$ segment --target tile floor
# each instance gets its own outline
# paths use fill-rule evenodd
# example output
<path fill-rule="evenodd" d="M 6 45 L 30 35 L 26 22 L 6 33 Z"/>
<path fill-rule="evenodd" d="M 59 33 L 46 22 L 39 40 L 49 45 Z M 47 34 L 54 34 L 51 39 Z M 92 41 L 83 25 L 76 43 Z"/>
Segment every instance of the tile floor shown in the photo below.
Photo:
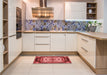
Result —
<path fill-rule="evenodd" d="M 5 75 L 95 75 L 93 71 L 79 58 L 81 57 L 75 56 L 69 56 L 70 60 L 71 58 L 72 64 L 32 64 L 34 60 L 35 56 L 21 56 L 17 59 L 19 60 L 17 60 L 2 74 Z"/>

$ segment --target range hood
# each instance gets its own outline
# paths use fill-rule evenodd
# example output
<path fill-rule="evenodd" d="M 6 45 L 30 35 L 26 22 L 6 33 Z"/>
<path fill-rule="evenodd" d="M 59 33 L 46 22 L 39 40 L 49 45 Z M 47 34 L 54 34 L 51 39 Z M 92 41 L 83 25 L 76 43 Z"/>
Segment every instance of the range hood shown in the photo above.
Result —
<path fill-rule="evenodd" d="M 53 9 L 54 10 L 52 7 L 47 7 L 47 0 L 39 0 L 39 5 L 41 6 L 34 8 L 32 8 L 32 14 L 33 18 L 46 19 L 44 18 L 51 19 L 54 17 Z"/>

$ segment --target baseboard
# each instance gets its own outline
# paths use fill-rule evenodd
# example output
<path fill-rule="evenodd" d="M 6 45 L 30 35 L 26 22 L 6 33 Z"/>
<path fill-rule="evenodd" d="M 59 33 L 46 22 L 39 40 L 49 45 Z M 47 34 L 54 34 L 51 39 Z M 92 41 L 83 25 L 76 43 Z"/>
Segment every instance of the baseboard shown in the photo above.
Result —
<path fill-rule="evenodd" d="M 96 69 L 83 57 L 80 53 L 78 53 L 81 59 L 89 66 L 92 71 L 96 73 Z"/>
<path fill-rule="evenodd" d="M 97 68 L 96 70 L 96 74 L 103 75 L 101 74 L 107 75 L 107 68 Z"/>
<path fill-rule="evenodd" d="M 6 66 L 0 74 L 0 75 L 4 74 L 2 73 L 6 71 L 6 68 L 7 70 L 9 66 L 10 67 L 19 57 L 22 53 L 23 52 L 19 53 L 19 54 L 11 63 Z"/>
<path fill-rule="evenodd" d="M 69 52 L 65 51 L 23 51 L 21 55 L 78 55 L 78 52 L 76 51 L 72 51 L 74 52 L 70 51 Z"/>

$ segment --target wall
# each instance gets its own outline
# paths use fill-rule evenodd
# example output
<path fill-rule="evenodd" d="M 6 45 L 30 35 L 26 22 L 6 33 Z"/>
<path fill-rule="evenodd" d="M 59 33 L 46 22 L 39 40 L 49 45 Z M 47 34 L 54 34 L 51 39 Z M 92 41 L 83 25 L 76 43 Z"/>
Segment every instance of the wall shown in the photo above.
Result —
<path fill-rule="evenodd" d="M 104 0 L 104 32 L 107 33 L 107 0 Z"/>
<path fill-rule="evenodd" d="M 102 23 L 102 26 L 100 30 L 102 32 L 104 32 L 104 0 L 95 0 L 96 3 L 97 1 L 97 17 L 98 21 Z"/>
<path fill-rule="evenodd" d="M 50 7 L 54 7 L 54 19 L 59 20 L 63 20 L 64 18 L 64 2 L 65 0 L 52 0 L 48 0 L 48 6 Z M 26 12 L 26 19 L 29 20 L 33 19 L 32 16 L 32 12 L 31 8 L 34 7 L 38 7 L 39 5 L 39 0 L 22 0 L 25 1 L 26 5 L 26 9 L 27 7 Z M 94 0 L 67 0 L 65 1 L 72 1 L 75 2 L 73 1 L 78 2 L 91 2 Z"/>

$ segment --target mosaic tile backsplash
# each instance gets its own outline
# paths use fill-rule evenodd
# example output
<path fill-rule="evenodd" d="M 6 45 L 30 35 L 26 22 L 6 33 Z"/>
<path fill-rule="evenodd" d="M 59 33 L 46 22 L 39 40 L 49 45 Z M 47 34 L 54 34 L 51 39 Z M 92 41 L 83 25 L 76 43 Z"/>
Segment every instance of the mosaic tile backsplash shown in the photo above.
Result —
<path fill-rule="evenodd" d="M 66 31 L 64 30 L 69 31 L 86 31 L 86 26 L 88 23 L 88 21 L 71 21 L 57 20 L 26 20 L 25 30 L 29 30 L 38 31 L 48 31 L 55 30 L 59 30 Z"/>

